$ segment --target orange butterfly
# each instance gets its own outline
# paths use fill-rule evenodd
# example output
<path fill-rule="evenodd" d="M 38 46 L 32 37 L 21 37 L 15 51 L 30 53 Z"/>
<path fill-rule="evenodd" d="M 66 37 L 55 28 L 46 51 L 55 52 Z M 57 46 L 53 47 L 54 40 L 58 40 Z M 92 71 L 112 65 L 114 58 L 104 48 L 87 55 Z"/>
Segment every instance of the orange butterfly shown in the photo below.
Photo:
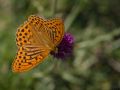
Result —
<path fill-rule="evenodd" d="M 22 72 L 27 71 L 31 69 L 43 61 L 44 61 L 45 57 L 47 57 L 50 52 L 54 50 L 55 50 L 56 46 L 60 43 L 63 37 L 64 33 L 64 25 L 61 19 L 58 18 L 49 20 L 44 20 L 44 19 L 34 15 L 33 15 L 28 18 L 28 19 L 23 25 L 18 28 L 16 35 L 16 40 L 18 48 L 17 56 L 16 57 L 12 65 L 12 71 L 15 72 Z"/>

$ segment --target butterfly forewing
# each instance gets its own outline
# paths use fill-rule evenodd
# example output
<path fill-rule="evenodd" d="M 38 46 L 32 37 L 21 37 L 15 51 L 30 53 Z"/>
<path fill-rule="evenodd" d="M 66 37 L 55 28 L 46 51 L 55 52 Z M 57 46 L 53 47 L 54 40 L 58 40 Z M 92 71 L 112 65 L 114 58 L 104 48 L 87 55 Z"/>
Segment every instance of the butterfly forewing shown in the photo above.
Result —
<path fill-rule="evenodd" d="M 64 33 L 64 25 L 62 20 L 58 18 L 54 18 L 56 19 L 46 20 L 44 23 L 44 24 L 48 30 L 48 35 L 51 39 L 55 46 L 57 46 L 61 41 L 63 37 Z"/>

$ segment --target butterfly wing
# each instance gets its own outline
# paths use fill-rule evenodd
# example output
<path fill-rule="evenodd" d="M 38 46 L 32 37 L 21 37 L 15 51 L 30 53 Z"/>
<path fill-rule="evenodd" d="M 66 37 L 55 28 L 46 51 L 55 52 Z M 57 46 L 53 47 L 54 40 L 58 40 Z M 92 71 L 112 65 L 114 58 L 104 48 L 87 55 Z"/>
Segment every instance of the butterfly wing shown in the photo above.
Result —
<path fill-rule="evenodd" d="M 52 45 L 52 43 L 50 43 L 49 38 L 44 34 L 47 34 L 43 32 L 44 28 L 42 24 L 44 21 L 43 19 L 36 16 L 30 16 L 27 22 L 26 22 L 21 26 L 19 27 L 17 32 L 16 35 L 17 35 L 16 39 L 18 47 L 18 50 L 17 55 L 12 65 L 12 68 L 13 72 L 22 72 L 27 71 L 34 67 L 39 63 L 45 60 L 43 59 L 46 57 L 47 57 L 51 49 L 50 50 L 50 45 Z M 37 33 L 38 31 L 36 30 L 39 30 L 39 33 Z"/>
<path fill-rule="evenodd" d="M 35 46 L 29 48 L 28 46 L 27 48 L 21 47 L 18 49 L 17 55 L 12 65 L 13 65 L 12 68 L 13 72 L 22 72 L 27 71 L 39 64 L 40 62 L 44 61 L 44 58 L 48 56 L 49 52 L 49 50 L 45 49 L 41 47 L 42 48 Z M 25 50 L 28 49 L 27 51 Z"/>
<path fill-rule="evenodd" d="M 60 43 L 64 35 L 64 25 L 62 20 L 58 18 L 54 18 L 56 19 L 46 20 L 44 23 L 44 24 L 47 29 L 48 36 L 49 36 L 51 40 L 54 44 L 56 46 Z"/>
<path fill-rule="evenodd" d="M 29 17 L 28 20 L 29 21 L 27 21 L 22 25 L 18 28 L 16 35 L 17 37 L 16 38 L 17 46 L 19 47 L 25 44 L 31 44 L 29 43 L 33 42 L 33 38 L 32 37 L 33 35 L 32 34 L 33 28 L 30 26 L 33 25 L 31 26 L 40 24 L 39 28 L 41 26 L 44 20 L 43 19 L 38 17 L 39 16 L 33 16 L 33 15 Z"/>

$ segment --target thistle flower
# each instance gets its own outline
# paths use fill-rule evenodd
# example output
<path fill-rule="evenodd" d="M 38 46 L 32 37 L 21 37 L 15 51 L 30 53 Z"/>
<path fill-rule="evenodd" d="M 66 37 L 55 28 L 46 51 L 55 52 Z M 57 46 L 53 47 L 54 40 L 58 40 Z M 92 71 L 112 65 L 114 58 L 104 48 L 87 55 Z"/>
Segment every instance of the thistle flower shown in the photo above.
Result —
<path fill-rule="evenodd" d="M 73 51 L 74 39 L 73 35 L 69 33 L 65 33 L 63 38 L 61 42 L 57 47 L 57 51 L 52 51 L 51 54 L 52 55 L 56 58 L 59 59 L 63 60 L 71 56 L 72 54 L 73 56 Z"/>

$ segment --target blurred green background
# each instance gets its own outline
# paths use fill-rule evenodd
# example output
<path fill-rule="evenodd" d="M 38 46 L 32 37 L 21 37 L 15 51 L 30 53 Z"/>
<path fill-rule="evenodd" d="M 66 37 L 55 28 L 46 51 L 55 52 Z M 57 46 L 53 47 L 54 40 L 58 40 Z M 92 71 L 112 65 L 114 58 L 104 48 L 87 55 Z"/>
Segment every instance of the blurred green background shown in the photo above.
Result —
<path fill-rule="evenodd" d="M 63 0 L 0 0 L 0 90 L 120 90 L 120 0 Z M 16 54 L 17 48 L 15 40 L 16 36 L 15 35 L 17 29 L 19 25 L 23 23 L 31 14 L 37 14 L 40 16 L 47 18 L 61 17 L 64 21 L 65 29 L 66 32 L 70 32 L 74 35 L 75 39 L 74 53 L 74 57 L 65 61 L 57 60 L 50 56 L 41 64 L 37 67 L 30 71 L 25 73 L 16 74 L 11 71 L 11 64 Z"/>

